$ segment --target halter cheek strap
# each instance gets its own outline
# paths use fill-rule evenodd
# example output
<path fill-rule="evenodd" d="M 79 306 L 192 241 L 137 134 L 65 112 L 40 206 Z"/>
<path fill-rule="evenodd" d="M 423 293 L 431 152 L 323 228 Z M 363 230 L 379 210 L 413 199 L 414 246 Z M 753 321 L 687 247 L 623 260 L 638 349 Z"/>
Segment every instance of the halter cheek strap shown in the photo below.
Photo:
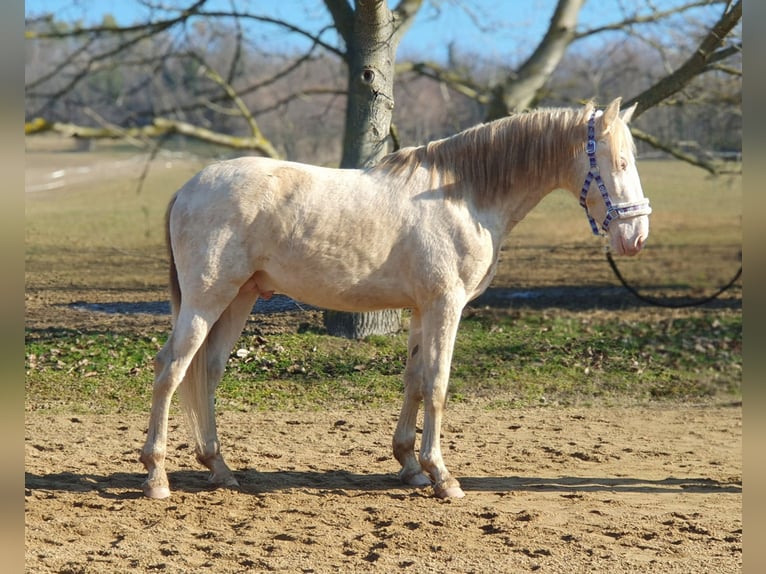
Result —
<path fill-rule="evenodd" d="M 580 195 L 580 204 L 584 209 L 594 235 L 600 235 L 602 229 L 605 234 L 610 224 L 613 219 L 626 219 L 651 214 L 652 210 L 647 197 L 637 201 L 613 204 L 610 199 L 607 189 L 600 175 L 600 171 L 596 159 L 597 141 L 595 137 L 595 119 L 596 115 L 594 111 L 589 120 L 588 125 L 586 152 L 589 158 L 590 168 L 586 176 Z M 595 180 L 606 207 L 606 216 L 600 228 L 588 210 L 586 202 L 587 196 L 591 183 Z"/>

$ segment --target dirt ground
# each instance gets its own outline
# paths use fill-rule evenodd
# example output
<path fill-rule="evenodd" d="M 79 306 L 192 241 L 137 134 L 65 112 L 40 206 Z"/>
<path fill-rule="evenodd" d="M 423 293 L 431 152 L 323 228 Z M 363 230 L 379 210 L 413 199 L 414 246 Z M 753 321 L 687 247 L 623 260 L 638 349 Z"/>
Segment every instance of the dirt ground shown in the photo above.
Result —
<path fill-rule="evenodd" d="M 144 499 L 139 489 L 144 473 L 137 459 L 147 424 L 144 416 L 58 416 L 29 412 L 26 421 L 26 566 L 28 572 L 253 572 L 557 572 L 566 573 L 672 572 L 739 573 L 742 561 L 741 405 L 676 406 L 663 408 L 486 410 L 479 405 L 457 405 L 448 410 L 444 432 L 445 456 L 468 495 L 462 500 L 438 501 L 429 491 L 402 487 L 396 477 L 397 464 L 390 453 L 396 411 L 248 413 L 222 413 L 220 423 L 224 451 L 241 484 L 240 490 L 211 490 L 187 443 L 184 421 L 172 418 L 168 461 L 173 496 L 162 501 Z"/>
<path fill-rule="evenodd" d="M 479 402 L 448 406 L 442 439 L 446 461 L 468 495 L 462 500 L 439 501 L 429 491 L 406 488 L 398 482 L 390 445 L 398 409 L 341 411 L 220 413 L 219 422 L 223 450 L 241 485 L 239 490 L 210 490 L 188 444 L 185 423 L 178 415 L 171 418 L 168 464 L 173 496 L 161 501 L 144 499 L 140 489 L 145 473 L 137 457 L 145 436 L 148 415 L 57 415 L 38 409 L 25 413 L 25 571 L 37 573 L 184 572 L 442 572 L 649 573 L 740 573 L 742 562 L 742 404 L 670 404 L 655 407 L 488 409 Z M 155 300 L 165 296 L 163 291 L 51 290 L 42 277 L 28 275 L 27 325 L 40 329 L 65 325 L 83 328 L 108 325 L 125 329 L 166 327 L 167 317 L 155 314 L 104 314 L 70 304 L 79 300 L 100 303 Z"/>

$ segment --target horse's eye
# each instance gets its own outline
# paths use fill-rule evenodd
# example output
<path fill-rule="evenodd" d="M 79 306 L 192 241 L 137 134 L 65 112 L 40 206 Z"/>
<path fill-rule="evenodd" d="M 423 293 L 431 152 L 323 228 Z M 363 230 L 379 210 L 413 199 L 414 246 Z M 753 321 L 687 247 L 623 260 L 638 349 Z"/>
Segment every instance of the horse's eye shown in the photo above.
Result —
<path fill-rule="evenodd" d="M 619 166 L 621 171 L 625 171 L 626 170 L 628 165 L 626 160 L 623 158 L 621 158 L 619 164 Z"/>

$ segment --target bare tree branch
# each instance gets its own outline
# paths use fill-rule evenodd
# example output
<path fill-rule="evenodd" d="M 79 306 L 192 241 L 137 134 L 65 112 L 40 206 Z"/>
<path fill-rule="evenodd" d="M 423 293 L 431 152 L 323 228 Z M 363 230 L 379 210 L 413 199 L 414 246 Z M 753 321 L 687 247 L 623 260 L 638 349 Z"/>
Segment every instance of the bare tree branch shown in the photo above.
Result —
<path fill-rule="evenodd" d="M 71 61 L 88 52 L 97 38 L 95 37 L 91 37 L 85 42 L 67 58 L 63 60 L 57 65 L 52 68 L 49 72 L 27 83 L 25 87 L 28 92 L 33 90 L 53 78 L 59 75 L 65 68 L 71 64 Z"/>
<path fill-rule="evenodd" d="M 25 39 L 60 39 L 72 37 L 100 35 L 128 35 L 132 33 L 140 33 L 140 37 L 148 37 L 159 33 L 187 20 L 198 13 L 201 8 L 208 0 L 198 0 L 186 9 L 181 9 L 179 15 L 174 18 L 152 22 L 144 22 L 129 26 L 100 26 L 84 27 L 78 26 L 68 30 L 52 30 L 48 31 L 30 30 L 25 30 Z"/>
<path fill-rule="evenodd" d="M 354 10 L 348 0 L 324 0 L 326 6 L 331 15 L 336 29 L 346 45 L 347 46 L 353 42 L 354 16 Z"/>
<path fill-rule="evenodd" d="M 205 69 L 207 76 L 213 81 L 220 86 L 239 111 L 240 115 L 244 118 L 250 129 L 253 140 L 263 142 L 261 146 L 271 148 L 272 151 L 268 154 L 272 157 L 278 157 L 268 141 L 263 135 L 255 119 L 235 89 L 226 81 L 199 56 L 197 56 L 200 62 Z"/>
<path fill-rule="evenodd" d="M 297 34 L 306 38 L 330 52 L 342 57 L 344 56 L 344 52 L 336 47 L 322 40 L 321 35 L 330 28 L 325 26 L 318 34 L 314 34 L 303 28 L 280 19 L 255 14 L 247 12 L 235 11 L 219 11 L 201 10 L 197 13 L 200 17 L 211 18 L 234 18 L 255 21 L 274 25 L 282 28 L 289 32 Z"/>
<path fill-rule="evenodd" d="M 315 50 L 319 44 L 315 42 L 305 53 L 291 60 L 283 69 L 279 70 L 268 77 L 250 85 L 239 88 L 236 93 L 241 98 L 273 85 L 288 76 L 300 67 L 313 59 Z M 204 105 L 218 104 L 230 97 L 225 94 L 210 97 L 206 103 L 196 102 L 184 105 L 175 105 L 171 108 L 157 110 L 157 115 L 164 115 L 173 112 L 191 112 Z M 303 90 L 294 97 L 286 97 L 284 103 L 302 95 L 315 94 L 336 93 L 337 89 L 325 88 L 316 88 L 311 90 Z M 256 111 L 252 111 L 253 117 L 280 106 L 275 105 Z M 320 34 L 329 29 L 325 27 Z"/>
<path fill-rule="evenodd" d="M 412 72 L 445 84 L 454 91 L 462 94 L 482 104 L 487 104 L 490 100 L 490 96 L 486 87 L 479 85 L 460 73 L 452 71 L 432 62 L 403 62 L 396 65 L 397 74 L 403 74 L 408 72 Z"/>
<path fill-rule="evenodd" d="M 725 169 L 726 162 L 712 162 L 698 156 L 685 152 L 672 144 L 661 140 L 639 129 L 634 126 L 630 126 L 631 133 L 635 139 L 642 141 L 650 145 L 656 149 L 660 150 L 678 159 L 690 164 L 701 168 L 713 175 L 717 175 L 726 173 L 730 174 L 737 173 L 741 173 L 741 169 L 737 170 L 733 170 Z"/>
<path fill-rule="evenodd" d="M 721 49 L 712 54 L 708 59 L 708 65 L 711 67 L 718 62 L 728 58 L 736 54 L 741 53 L 742 49 L 741 43 L 737 43 L 737 44 Z M 741 70 L 740 73 L 741 76 Z"/>
<path fill-rule="evenodd" d="M 178 17 L 160 22 L 134 26 L 123 29 L 128 32 L 136 32 L 136 35 L 128 34 L 125 40 L 112 49 L 93 55 L 85 64 L 82 70 L 76 74 L 55 94 L 49 97 L 44 107 L 50 107 L 63 97 L 92 72 L 100 62 L 105 62 L 143 41 L 187 20 L 197 13 L 199 9 L 207 0 L 198 0 L 195 4 L 182 11 Z M 60 38 L 78 36 L 85 34 L 91 36 L 105 34 L 114 34 L 117 29 L 110 27 L 96 27 L 92 28 L 75 29 L 69 32 L 37 33 L 33 31 L 27 31 L 26 38 Z M 32 81 L 29 87 L 34 88 L 39 82 Z M 68 65 L 72 59 L 68 59 L 61 65 Z"/>
<path fill-rule="evenodd" d="M 383 61 L 394 61 L 396 46 L 423 4 L 423 0 L 399 0 L 391 10 L 385 0 L 323 0 L 333 23 L 319 30 L 237 8 L 232 0 L 228 9 L 209 9 L 207 0 L 179 0 L 188 4 L 171 17 L 130 26 L 105 25 L 64 29 L 51 18 L 47 30 L 45 20 L 28 21 L 27 38 L 63 42 L 40 44 L 40 58 L 27 85 L 27 118 L 38 118 L 26 125 L 27 134 L 51 131 L 86 137 L 166 137 L 174 132 L 237 149 L 257 150 L 274 157 L 279 155 L 262 131 L 273 131 L 274 113 L 286 113 L 284 108 L 310 110 L 309 96 L 348 96 L 366 68 L 356 69 L 345 91 L 311 66 L 301 67 L 323 57 L 343 68 L 332 56 L 337 56 L 352 70 L 350 51 L 373 49 L 376 42 L 391 42 L 394 49 Z M 642 70 L 647 65 L 665 76 L 648 89 L 637 77 L 623 93 L 641 93 L 625 103 L 639 102 L 637 114 L 657 104 L 695 106 L 695 111 L 725 102 L 709 124 L 726 123 L 737 130 L 738 87 L 742 73 L 737 60 L 726 63 L 743 49 L 734 29 L 741 19 L 741 0 L 687 0 L 679 6 L 659 9 L 647 0 L 648 13 L 624 12 L 621 20 L 602 26 L 585 29 L 577 21 L 585 0 L 558 0 L 545 35 L 527 59 L 515 70 L 483 75 L 481 67 L 459 67 L 452 59 L 447 67 L 430 61 L 397 63 L 395 73 L 423 76 L 461 96 L 448 105 L 456 106 L 455 126 L 468 117 L 490 119 L 517 109 L 532 106 L 541 98 L 574 102 L 584 90 L 601 95 L 614 89 L 633 70 Z M 564 76 L 550 81 L 568 48 L 578 40 L 617 30 L 643 42 L 633 55 L 623 56 L 622 79 L 611 79 L 592 66 L 562 83 Z M 669 23 L 674 15 L 711 6 L 722 9 L 714 27 L 704 33 L 698 49 L 677 69 L 678 50 L 669 50 L 666 37 L 642 34 L 651 23 Z M 278 62 L 247 45 L 248 21 L 266 24 L 310 40 L 312 45 L 288 61 Z M 652 135 L 642 134 L 636 138 L 710 171 L 718 168 Z M 415 126 L 399 121 L 405 139 L 417 132 L 426 136 L 442 129 L 433 125 L 441 111 L 422 119 L 414 112 Z M 365 26 L 385 27 L 385 34 L 366 46 L 358 43 Z M 371 84 L 364 89 L 374 88 L 375 105 L 393 106 L 393 92 Z M 673 111 L 689 134 L 700 132 L 690 112 Z M 229 136 L 232 126 L 227 117 L 241 118 L 247 129 L 245 137 Z M 370 69 L 376 82 L 383 79 L 389 63 L 376 63 Z M 328 29 L 335 27 L 346 45 L 334 45 L 326 41 Z M 730 134 L 708 139 L 723 148 L 735 145 Z M 397 132 L 382 124 L 376 127 L 376 137 Z M 211 51 L 193 47 L 200 35 Z M 664 72 L 646 46 L 665 60 Z M 693 79 L 712 71 L 709 81 L 695 83 Z M 53 45 L 57 58 L 42 53 Z M 667 139 L 671 133 L 661 127 L 657 132 Z M 204 62 L 204 74 L 191 62 Z M 288 154 L 296 151 L 289 143 L 283 143 Z M 91 118 L 98 128 L 87 127 Z M 359 25 L 355 18 L 370 21 Z M 157 8 L 153 0 L 145 5 Z"/>
<path fill-rule="evenodd" d="M 270 105 L 252 110 L 253 115 L 265 114 L 282 108 L 291 102 L 313 96 L 333 96 L 344 97 L 348 94 L 346 90 L 335 88 L 327 88 L 318 87 L 314 88 L 308 88 L 301 90 L 292 92 L 286 96 L 277 100 Z"/>
<path fill-rule="evenodd" d="M 635 97 L 631 98 L 624 103 L 625 108 L 637 103 L 633 117 L 637 118 L 640 114 L 681 90 L 695 78 L 706 70 L 710 60 L 716 56 L 716 51 L 728 35 L 741 19 L 742 13 L 742 0 L 738 0 L 730 9 L 724 11 L 718 21 L 708 33 L 694 52 L 678 69 Z"/>
<path fill-rule="evenodd" d="M 505 81 L 495 87 L 487 114 L 489 119 L 505 116 L 511 111 L 527 108 L 534 100 L 538 92 L 545 84 L 563 57 L 569 44 L 573 41 L 579 13 L 585 0 L 559 0 L 544 37 L 533 53 L 512 76 L 507 77 Z"/>
<path fill-rule="evenodd" d="M 235 18 L 236 39 L 235 44 L 235 52 L 231 60 L 226 80 L 226 84 L 230 85 L 234 82 L 237 71 L 242 59 L 242 52 L 243 32 L 240 20 Z"/>
<path fill-rule="evenodd" d="M 730 66 L 726 66 L 718 64 L 713 64 L 715 65 L 708 66 L 706 70 L 712 71 L 716 71 L 728 74 L 733 76 L 742 77 L 742 70 Z"/>
<path fill-rule="evenodd" d="M 654 23 L 671 16 L 696 8 L 711 6 L 711 0 L 698 0 L 693 2 L 689 2 L 685 4 L 664 10 L 660 10 L 656 9 L 651 13 L 643 15 L 634 15 L 627 18 L 604 25 L 587 29 L 576 33 L 574 40 L 578 40 L 606 32 L 611 31 L 620 31 L 634 25 L 641 24 Z M 726 0 L 718 0 L 722 5 Z"/>
<path fill-rule="evenodd" d="M 25 123 L 25 135 L 32 135 L 47 132 L 55 132 L 66 136 L 89 139 L 117 139 L 126 137 L 137 138 L 155 138 L 171 134 L 179 134 L 209 143 L 223 146 L 233 149 L 257 151 L 267 156 L 277 158 L 281 157 L 268 140 L 256 136 L 250 137 L 242 137 L 223 134 L 184 122 L 161 117 L 156 117 L 151 125 L 138 127 L 114 129 L 110 127 L 103 127 L 97 128 L 61 122 L 50 122 L 41 118 Z"/>
<path fill-rule="evenodd" d="M 423 3 L 423 0 L 401 0 L 392 12 L 395 19 L 396 34 L 398 34 L 397 43 L 409 28 L 414 20 Z"/>

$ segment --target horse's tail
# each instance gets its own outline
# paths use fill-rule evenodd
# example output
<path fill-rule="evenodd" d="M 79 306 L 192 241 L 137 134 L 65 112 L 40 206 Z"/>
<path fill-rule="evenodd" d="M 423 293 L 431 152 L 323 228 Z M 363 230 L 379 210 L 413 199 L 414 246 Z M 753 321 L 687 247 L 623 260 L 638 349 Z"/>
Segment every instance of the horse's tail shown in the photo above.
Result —
<path fill-rule="evenodd" d="M 207 358 L 207 347 L 208 339 L 207 336 L 188 367 L 183 380 L 177 389 L 181 406 L 185 413 L 197 454 L 204 451 L 205 433 L 212 423 L 209 405 Z M 166 242 L 169 259 L 169 290 L 172 321 L 174 326 L 179 312 L 182 298 L 171 240 L 170 225 L 170 215 L 177 197 L 175 194 L 167 207 L 165 222 L 165 232 Z"/>
<path fill-rule="evenodd" d="M 195 448 L 198 458 L 202 452 L 207 452 L 206 445 L 207 436 L 213 423 L 208 384 L 207 347 L 207 337 L 198 350 L 187 369 L 183 380 L 178 389 L 180 404 L 186 416 L 188 425 Z"/>
<path fill-rule="evenodd" d="M 170 222 L 171 212 L 177 198 L 177 194 L 174 194 L 170 201 L 165 214 L 165 238 L 169 261 L 169 289 L 172 321 L 174 325 L 180 308 L 181 297 L 181 293 L 178 279 L 178 275 L 171 241 Z"/>

